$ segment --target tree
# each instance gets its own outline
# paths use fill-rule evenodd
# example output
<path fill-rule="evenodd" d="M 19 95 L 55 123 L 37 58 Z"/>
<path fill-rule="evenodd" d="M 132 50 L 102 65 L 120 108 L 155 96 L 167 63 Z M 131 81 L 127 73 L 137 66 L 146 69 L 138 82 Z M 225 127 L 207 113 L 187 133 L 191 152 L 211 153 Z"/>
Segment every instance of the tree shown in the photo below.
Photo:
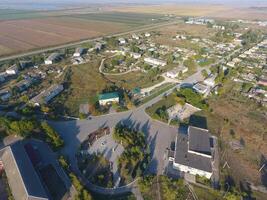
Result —
<path fill-rule="evenodd" d="M 48 142 L 50 142 L 53 146 L 56 149 L 62 147 L 64 144 L 64 142 L 56 131 L 50 127 L 47 123 L 48 122 L 43 122 L 42 121 L 41 126 L 43 130 L 46 134 Z"/>
<path fill-rule="evenodd" d="M 34 131 L 35 125 L 32 121 L 26 120 L 21 120 L 19 121 L 14 121 L 10 123 L 10 130 L 15 134 L 19 135 L 23 137 L 27 137 L 32 134 L 33 129 Z"/>
<path fill-rule="evenodd" d="M 203 69 L 201 72 L 202 76 L 205 78 L 209 77 L 208 76 L 207 70 Z"/>

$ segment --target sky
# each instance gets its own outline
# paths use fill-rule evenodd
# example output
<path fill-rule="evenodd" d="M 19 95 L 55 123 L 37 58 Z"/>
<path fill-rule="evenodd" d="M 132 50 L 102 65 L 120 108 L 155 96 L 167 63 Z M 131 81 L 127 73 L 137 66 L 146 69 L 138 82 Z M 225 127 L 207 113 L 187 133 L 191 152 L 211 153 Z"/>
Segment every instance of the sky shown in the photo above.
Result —
<path fill-rule="evenodd" d="M 135 3 L 144 4 L 148 4 L 171 3 L 200 3 L 219 4 L 232 5 L 237 7 L 241 7 L 247 6 L 245 7 L 256 6 L 267 6 L 267 0 L 0 0 L 0 4 L 2 8 L 4 6 L 13 8 L 14 7 L 22 7 L 27 9 L 27 7 L 31 8 L 42 9 L 54 9 L 59 8 L 62 6 L 66 6 L 66 5 L 70 6 L 72 5 L 76 6 L 82 3 L 84 4 L 99 3 L 107 3 L 111 4 L 120 3 L 129 3 L 133 4 Z"/>

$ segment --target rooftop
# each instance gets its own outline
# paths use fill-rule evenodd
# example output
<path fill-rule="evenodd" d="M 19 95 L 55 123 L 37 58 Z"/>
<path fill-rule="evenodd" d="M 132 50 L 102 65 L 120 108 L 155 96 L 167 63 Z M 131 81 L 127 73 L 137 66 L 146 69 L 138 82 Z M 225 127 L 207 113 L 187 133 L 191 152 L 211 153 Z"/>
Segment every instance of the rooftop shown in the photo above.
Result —
<path fill-rule="evenodd" d="M 107 93 L 99 94 L 99 100 L 105 100 L 115 98 L 119 98 L 119 94 L 116 92 L 110 92 L 112 93 Z"/>
<path fill-rule="evenodd" d="M 211 154 L 210 135 L 208 130 L 195 127 L 191 126 L 190 125 L 188 129 L 189 145 L 189 150 L 197 152 L 202 154 L 211 155 Z"/>
<path fill-rule="evenodd" d="M 174 162 L 178 164 L 187 166 L 193 168 L 208 172 L 212 172 L 212 167 L 211 163 L 212 159 L 209 157 L 207 157 L 195 154 L 196 153 L 190 153 L 188 150 L 188 146 L 191 140 L 188 134 L 185 134 L 179 133 L 176 139 L 175 151 L 174 156 Z M 202 141 L 201 140 L 199 141 L 201 148 L 202 146 Z"/>

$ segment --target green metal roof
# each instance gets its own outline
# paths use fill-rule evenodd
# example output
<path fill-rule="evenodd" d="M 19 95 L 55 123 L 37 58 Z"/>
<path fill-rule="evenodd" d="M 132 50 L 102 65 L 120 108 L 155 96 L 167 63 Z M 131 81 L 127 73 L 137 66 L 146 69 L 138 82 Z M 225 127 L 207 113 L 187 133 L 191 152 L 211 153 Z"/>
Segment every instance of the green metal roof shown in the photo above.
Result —
<path fill-rule="evenodd" d="M 99 100 L 105 100 L 115 98 L 119 98 L 119 96 L 117 92 L 113 92 L 109 93 L 99 94 Z"/>

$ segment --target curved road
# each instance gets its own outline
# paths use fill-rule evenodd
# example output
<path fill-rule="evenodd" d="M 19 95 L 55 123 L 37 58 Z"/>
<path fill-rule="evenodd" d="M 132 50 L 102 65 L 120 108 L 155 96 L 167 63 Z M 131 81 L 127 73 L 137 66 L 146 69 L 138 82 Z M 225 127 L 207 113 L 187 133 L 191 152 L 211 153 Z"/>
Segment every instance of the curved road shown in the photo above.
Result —
<path fill-rule="evenodd" d="M 199 68 L 197 72 L 172 88 L 168 91 L 158 96 L 137 108 L 124 112 L 92 117 L 92 120 L 55 121 L 51 121 L 49 122 L 62 137 L 65 143 L 62 153 L 69 157 L 72 168 L 79 174 L 79 171 L 77 167 L 75 155 L 80 145 L 88 136 L 92 132 L 104 126 L 115 127 L 117 123 L 121 122 L 133 128 L 143 131 L 146 135 L 147 139 L 152 155 L 151 154 L 152 159 L 148 171 L 154 174 L 162 174 L 164 169 L 164 153 L 166 148 L 170 146 L 175 139 L 178 130 L 176 128 L 152 119 L 146 114 L 145 109 L 157 102 L 166 94 L 171 93 L 175 88 L 179 88 L 182 83 L 191 84 L 203 80 L 201 73 L 202 68 Z M 135 189 L 135 185 L 134 183 L 124 187 L 111 189 L 102 188 L 91 184 L 84 180 L 89 189 L 98 192 L 106 194 L 118 194 L 127 192 Z"/>

